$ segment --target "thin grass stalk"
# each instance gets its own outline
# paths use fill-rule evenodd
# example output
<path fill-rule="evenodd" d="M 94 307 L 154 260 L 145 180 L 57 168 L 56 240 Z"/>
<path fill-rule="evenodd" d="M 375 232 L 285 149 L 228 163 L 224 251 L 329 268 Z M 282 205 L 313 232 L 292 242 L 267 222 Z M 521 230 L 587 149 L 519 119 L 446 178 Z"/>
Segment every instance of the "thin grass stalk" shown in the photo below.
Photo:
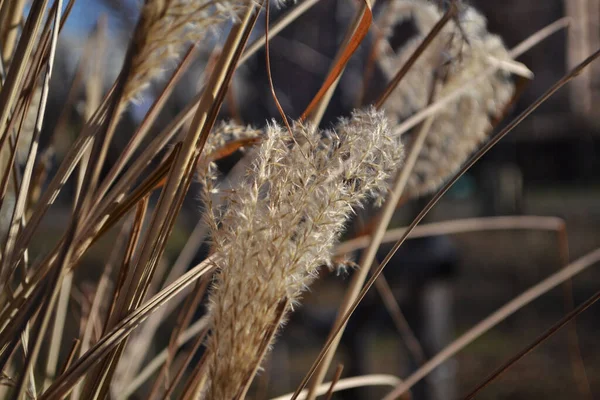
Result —
<path fill-rule="evenodd" d="M 120 391 L 117 399 L 124 400 L 134 393 L 146 380 L 166 362 L 170 349 L 167 347 L 162 350 L 149 362 L 143 368 L 128 384 L 124 389 Z M 205 332 L 209 321 L 209 316 L 205 316 L 192 324 L 178 336 L 176 343 L 177 350 L 179 348 L 202 332 Z"/>
<path fill-rule="evenodd" d="M 83 375 L 100 359 L 121 343 L 144 319 L 179 293 L 183 289 L 213 270 L 212 259 L 207 259 L 193 268 L 169 286 L 148 300 L 135 310 L 129 314 L 110 331 L 106 334 L 83 356 L 73 363 L 63 375 L 59 376 L 55 382 L 40 396 L 40 400 L 45 400 L 59 398 L 68 394 Z"/>
<path fill-rule="evenodd" d="M 354 302 L 367 277 L 384 234 L 395 211 L 398 202 L 407 183 L 422 147 L 434 121 L 434 117 L 429 117 L 422 125 L 410 149 L 409 154 L 402 168 L 398 171 L 391 189 L 384 204 L 383 208 L 377 216 L 376 230 L 371 237 L 367 250 L 363 252 L 358 263 L 359 269 L 354 275 L 340 306 L 338 313 L 329 337 L 332 341 L 330 349 L 317 370 L 309 388 L 307 399 L 314 400 L 317 387 L 323 382 L 340 341 L 346 324 L 341 321 L 341 317 L 347 313 L 350 305 Z M 439 88 L 431 88 L 432 94 L 432 99 Z M 439 85 L 434 81 L 433 85 Z M 338 332 L 334 337 L 334 331 Z"/>
<path fill-rule="evenodd" d="M 13 168 L 17 158 L 18 148 L 17 144 L 19 143 L 25 122 L 30 106 L 33 101 L 33 93 L 30 92 L 28 96 L 23 96 L 19 101 L 16 109 L 14 113 L 14 117 L 9 124 L 8 129 L 9 131 L 13 131 L 13 125 L 19 120 L 15 135 L 11 134 L 6 135 L 3 142 L 0 142 L 0 149 L 3 149 L 7 141 L 10 153 L 5 165 L 0 186 L 0 208 L 3 204 L 12 178 L 13 188 L 19 188 L 19 179 L 16 178 L 17 171 Z"/>
<path fill-rule="evenodd" d="M 202 333 L 196 339 L 191 349 L 185 358 L 171 383 L 161 398 L 163 400 L 167 400 L 171 399 L 171 397 L 178 384 L 181 380 L 187 368 L 200 347 L 203 343 L 205 338 L 208 331 L 207 329 L 204 329 Z"/>
<path fill-rule="evenodd" d="M 37 398 L 37 393 L 35 379 L 35 373 L 33 368 L 31 368 L 25 372 L 28 376 L 29 381 L 28 382 L 28 386 L 27 393 L 30 393 L 34 399 Z M 28 340 L 29 339 L 30 323 L 28 323 L 23 331 L 21 335 L 21 344 L 23 352 L 23 356 L 26 358 L 28 354 L 29 345 Z"/>
<path fill-rule="evenodd" d="M 111 253 L 111 257 L 103 270 L 102 275 L 97 286 L 96 291 L 84 329 L 83 328 L 79 357 L 80 357 L 90 348 L 92 341 L 92 334 L 94 325 L 100 318 L 100 308 L 105 298 L 105 294 L 108 289 L 110 281 L 110 277 L 118 256 L 122 250 L 121 246 L 119 246 Z M 130 242 L 127 238 L 128 234 L 127 224 L 123 224 L 120 232 L 117 237 L 117 244 Z M 80 398 L 81 390 L 81 385 L 80 383 L 74 388 L 71 399 L 75 400 Z M 142 216 L 135 219 L 139 221 L 144 219 Z M 144 206 L 143 202 L 137 207 Z"/>
<path fill-rule="evenodd" d="M 512 366 L 564 327 L 574 320 L 577 316 L 585 311 L 599 300 L 600 300 L 600 291 L 597 292 L 576 308 L 572 310 L 543 333 L 530 344 L 513 356 L 499 367 L 492 373 L 481 383 L 476 386 L 470 393 L 463 398 L 466 400 L 474 399 L 474 397 L 496 379 L 502 375 Z"/>
<path fill-rule="evenodd" d="M 350 26 L 346 32 L 343 42 L 334 59 L 332 68 L 329 73 L 331 74 L 338 66 L 339 63 L 342 62 L 346 52 L 353 46 L 357 44 L 352 42 L 356 40 L 355 36 L 366 20 L 369 26 L 371 24 L 372 14 L 371 10 L 377 0 L 363 0 Z M 308 117 L 307 111 L 311 109 L 313 110 L 310 115 L 310 121 L 314 126 L 318 126 L 323 116 L 345 68 L 345 64 L 342 65 L 338 75 L 324 93 L 321 99 L 316 104 L 312 103 L 317 99 L 313 100 L 301 118 L 303 120 Z"/>
<path fill-rule="evenodd" d="M 372 386 L 397 386 L 402 381 L 397 377 L 392 375 L 374 374 L 372 375 L 366 375 L 341 379 L 337 383 L 333 391 L 337 392 L 349 389 Z M 326 393 L 329 389 L 332 382 L 327 382 L 320 385 L 317 390 L 316 395 L 320 396 Z M 273 398 L 270 400 L 290 400 L 294 393 L 290 393 L 288 394 Z M 306 389 L 299 394 L 299 400 L 305 400 L 307 393 Z"/>
<path fill-rule="evenodd" d="M 204 279 L 198 281 L 180 311 L 175 325 L 171 332 L 168 347 L 168 357 L 158 375 L 154 380 L 154 384 L 149 398 L 154 398 L 158 395 L 159 387 L 164 386 L 166 389 L 166 394 L 163 396 L 168 396 L 168 393 L 173 390 L 177 380 L 170 383 L 168 373 L 176 354 L 178 337 L 187 328 L 196 312 L 209 284 L 209 280 Z M 191 353 L 196 353 L 193 349 Z M 163 385 L 163 378 L 165 381 Z"/>
<path fill-rule="evenodd" d="M 3 271 L 10 269 L 10 264 L 6 264 L 6 261 L 11 259 L 16 234 L 19 226 L 17 222 L 24 214 L 29 191 L 29 187 L 39 144 L 39 139 L 47 101 L 50 81 L 52 74 L 58 36 L 58 25 L 61 17 L 62 5 L 62 0 L 58 0 L 58 4 L 54 18 L 54 26 L 50 48 L 49 58 L 46 64 L 46 71 L 42 88 L 41 97 L 37 112 L 33 136 L 31 140 L 23 174 L 22 176 L 9 230 L 4 248 L 3 254 L 5 258 L 3 261 Z"/>
<path fill-rule="evenodd" d="M 134 251 L 139 245 L 143 223 L 146 216 L 149 201 L 148 197 L 145 197 L 137 203 L 137 209 L 123 256 L 119 270 L 119 275 L 111 298 L 109 310 L 107 314 L 103 328 L 103 335 L 114 327 L 125 313 L 122 306 L 122 300 L 127 294 L 133 284 L 131 280 L 132 274 L 131 267 L 134 262 Z M 102 360 L 100 364 L 94 367 L 88 374 L 88 380 L 83 388 L 82 395 L 83 398 L 105 398 L 108 394 L 110 382 L 120 355 L 122 354 L 123 348 L 119 347 Z"/>
<path fill-rule="evenodd" d="M 62 283 L 56 309 L 54 322 L 50 342 L 49 351 L 46 362 L 45 377 L 43 384 L 43 389 L 47 388 L 55 377 L 58 366 L 58 361 L 63 337 L 63 333 L 66 321 L 73 277 L 73 273 L 67 273 Z"/>
<path fill-rule="evenodd" d="M 181 400 L 195 400 L 201 397 L 203 391 L 206 384 L 207 376 L 206 377 L 207 361 L 207 353 L 205 353 L 200 361 L 192 371 L 185 385 L 181 396 Z"/>
<path fill-rule="evenodd" d="M 10 65 L 13 52 L 17 41 L 19 28 L 22 22 L 26 0 L 13 0 L 1 5 L 6 8 L 2 8 L 2 18 L 0 19 L 2 28 L 0 28 L 0 43 L 2 43 L 2 52 L 1 56 L 4 64 L 8 66 Z"/>
<path fill-rule="evenodd" d="M 340 379 L 343 371 L 343 364 L 338 364 L 338 365 L 334 374 L 334 376 L 326 393 L 325 394 L 326 399 L 324 400 L 331 400 L 332 397 L 334 392 L 334 389 L 336 385 Z"/>
<path fill-rule="evenodd" d="M 587 66 L 600 56 L 600 50 L 598 50 L 590 56 L 553 85 L 541 96 L 487 143 L 469 159 L 461 169 L 439 190 L 425 207 L 412 222 L 403 236 L 393 247 L 380 265 L 374 271 L 372 276 L 361 291 L 359 295 L 343 318 L 341 319 L 342 323 L 346 323 L 354 310 L 386 266 L 389 261 L 410 233 L 433 207 L 439 200 L 462 175 L 470 168 L 488 151 L 544 102 L 557 91 L 573 79 Z M 299 386 L 292 399 L 296 399 L 300 392 L 304 387 L 317 369 L 328 350 L 333 340 L 329 339 L 325 344 L 321 352 L 311 367 L 309 371 Z"/>
<path fill-rule="evenodd" d="M 557 232 L 563 228 L 565 223 L 563 219 L 557 217 L 547 216 L 522 216 L 505 216 L 473 218 L 436 222 L 420 225 L 415 228 L 407 239 L 411 239 L 432 236 L 484 231 L 505 230 L 544 230 Z M 335 250 L 335 255 L 339 256 L 353 252 L 367 247 L 369 240 L 368 236 L 363 236 L 339 244 Z M 387 231 L 382 239 L 382 243 L 396 242 L 405 234 L 407 227 L 391 229 Z"/>
<path fill-rule="evenodd" d="M 63 275 L 70 258 L 72 251 L 71 245 L 77 228 L 77 220 L 73 218 L 67 233 L 65 242 L 58 257 L 58 265 L 49 277 L 44 296 L 39 307 L 39 323 L 36 330 L 32 336 L 34 345 L 29 356 L 25 359 L 25 371 L 33 367 L 36 363 L 43 340 L 44 335 L 48 327 L 53 313 L 51 312 L 58 298 L 62 284 Z M 15 400 L 23 397 L 28 378 L 27 374 L 23 373 L 19 381 L 14 397 Z"/>
<path fill-rule="evenodd" d="M 60 375 L 65 372 L 74 360 L 78 350 L 81 343 L 79 339 L 74 339 L 71 347 L 67 355 L 66 359 L 64 363 L 59 371 L 59 375 Z"/>
<path fill-rule="evenodd" d="M 4 131 L 6 125 L 11 111 L 18 96 L 24 75 L 30 62 L 31 54 L 43 20 L 44 10 L 47 6 L 49 0 L 34 0 L 31 6 L 28 17 L 16 49 L 12 64 L 8 70 L 6 78 L 0 94 L 0 132 Z"/>
<path fill-rule="evenodd" d="M 375 283 L 376 289 L 393 321 L 395 326 L 411 356 L 416 365 L 422 365 L 426 360 L 424 351 L 416 335 L 408 322 L 397 301 L 387 280 L 382 273 Z"/>
<path fill-rule="evenodd" d="M 499 309 L 477 324 L 451 343 L 419 369 L 413 373 L 390 393 L 385 396 L 384 400 L 391 400 L 397 398 L 426 376 L 434 369 L 448 359 L 456 354 L 473 341 L 505 319 L 534 300 L 600 261 L 600 249 L 596 249 L 575 261 L 561 270 L 551 275 L 513 299 Z"/>

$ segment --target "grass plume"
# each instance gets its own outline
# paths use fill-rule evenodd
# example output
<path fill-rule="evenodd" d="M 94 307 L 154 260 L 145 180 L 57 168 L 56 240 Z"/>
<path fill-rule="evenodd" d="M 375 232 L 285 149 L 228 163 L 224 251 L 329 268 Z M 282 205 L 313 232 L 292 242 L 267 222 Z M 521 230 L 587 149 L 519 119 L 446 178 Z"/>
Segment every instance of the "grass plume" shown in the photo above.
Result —
<path fill-rule="evenodd" d="M 514 86 L 507 71 L 499 69 L 495 74 L 475 85 L 458 99 L 445 107 L 436 116 L 405 190 L 406 196 L 417 197 L 435 191 L 458 169 L 467 158 L 492 133 L 492 119 L 499 117 L 505 106 L 513 96 Z M 511 59 L 499 36 L 491 34 L 487 31 L 485 18 L 471 6 L 462 10 L 458 23 L 452 20 L 433 41 L 389 98 L 384 108 L 399 122 L 428 105 L 431 86 L 436 79 L 440 78 L 445 82 L 437 97 L 451 93 L 490 67 L 496 60 L 507 61 Z M 398 15 L 398 19 L 412 18 L 419 34 L 407 42 L 396 55 L 387 42 L 383 40 L 379 63 L 386 74 L 392 76 L 410 56 L 443 13 L 434 4 L 424 1 L 408 1 L 400 0 L 391 2 L 382 28 L 387 35 L 391 37 L 393 24 L 400 21 L 388 21 L 390 15 Z"/>
<path fill-rule="evenodd" d="M 267 127 L 266 137 L 260 147 L 250 155 L 256 157 L 244 181 L 235 190 L 225 193 L 225 208 L 207 212 L 215 253 L 215 261 L 219 269 L 210 299 L 210 310 L 212 318 L 212 333 L 208 341 L 210 382 L 208 392 L 210 399 L 234 398 L 245 377 L 259 361 L 257 351 L 263 339 L 263 334 L 276 319 L 277 305 L 286 299 L 293 305 L 314 278 L 319 266 L 330 264 L 330 255 L 349 215 L 369 197 L 384 192 L 389 174 L 398 168 L 403 156 L 403 148 L 398 138 L 391 136 L 389 125 L 383 113 L 372 110 L 354 112 L 350 119 L 341 120 L 334 130 L 320 131 L 311 126 L 297 123 L 293 126 L 293 139 L 286 129 L 274 124 Z M 208 180 L 206 193 L 215 190 Z M 211 197 L 205 194 L 206 201 L 210 208 Z"/>

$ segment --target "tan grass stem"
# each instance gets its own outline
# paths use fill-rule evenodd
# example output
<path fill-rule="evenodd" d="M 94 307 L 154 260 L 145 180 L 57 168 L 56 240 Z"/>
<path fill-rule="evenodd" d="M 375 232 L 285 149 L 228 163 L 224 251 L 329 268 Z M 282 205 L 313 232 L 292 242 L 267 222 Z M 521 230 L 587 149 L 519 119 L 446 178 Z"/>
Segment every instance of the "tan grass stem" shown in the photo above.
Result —
<path fill-rule="evenodd" d="M 407 391 L 416 383 L 426 376 L 434 369 L 448 359 L 456 354 L 483 334 L 517 311 L 552 289 L 565 282 L 594 264 L 600 262 L 600 249 L 596 249 L 535 285 L 512 300 L 480 322 L 463 334 L 406 379 L 384 398 L 384 400 L 392 400 L 397 398 Z"/>

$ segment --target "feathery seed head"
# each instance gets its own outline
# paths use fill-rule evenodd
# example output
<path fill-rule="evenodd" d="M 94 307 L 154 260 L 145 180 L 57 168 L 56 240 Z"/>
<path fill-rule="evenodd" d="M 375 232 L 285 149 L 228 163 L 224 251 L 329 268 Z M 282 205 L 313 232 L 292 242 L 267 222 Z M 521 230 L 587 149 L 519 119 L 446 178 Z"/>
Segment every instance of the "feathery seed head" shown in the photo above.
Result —
<path fill-rule="evenodd" d="M 177 58 L 183 46 L 187 43 L 194 43 L 205 37 L 210 30 L 216 28 L 218 24 L 230 18 L 235 18 L 238 14 L 251 0 L 147 0 L 142 8 L 140 18 L 133 37 L 134 53 L 130 74 L 125 90 L 124 98 L 129 101 L 136 98 L 150 83 L 154 79 L 161 75 L 165 65 Z"/>
<path fill-rule="evenodd" d="M 499 37 L 488 32 L 485 18 L 472 7 L 466 7 L 460 12 L 459 25 L 451 20 L 434 39 L 397 87 L 384 107 L 392 119 L 400 121 L 428 105 L 431 91 L 437 72 L 442 65 L 446 67 L 445 79 L 437 97 L 448 95 L 486 71 L 491 65 L 490 56 L 503 61 L 511 58 Z M 514 87 L 507 72 L 500 70 L 475 85 L 457 100 L 445 107 L 436 116 L 405 190 L 410 197 L 416 197 L 435 191 L 450 176 L 454 173 L 477 147 L 487 138 L 492 128 L 491 119 L 497 117 L 513 95 Z M 426 1 L 393 0 L 390 7 L 405 10 L 403 14 L 404 19 L 410 9 L 419 33 L 396 54 L 387 43 L 382 43 L 379 64 L 383 71 L 391 78 L 407 60 L 441 17 L 442 13 L 437 7 Z M 385 25 L 385 32 L 391 33 L 394 22 L 388 18 L 382 21 Z"/>
<path fill-rule="evenodd" d="M 236 190 L 224 193 L 224 207 L 212 210 L 209 181 L 205 193 L 208 223 L 211 228 L 218 271 L 211 295 L 212 332 L 207 345 L 210 355 L 208 396 L 212 399 L 233 398 L 259 358 L 258 350 L 264 334 L 275 320 L 278 304 L 287 298 L 292 305 L 313 279 L 319 266 L 330 264 L 331 251 L 349 215 L 370 196 L 379 196 L 385 191 L 387 178 L 399 166 L 403 156 L 403 148 L 398 138 L 393 136 L 383 113 L 371 109 L 355 112 L 350 119 L 341 119 L 334 130 L 320 131 L 311 126 L 295 123 L 292 128 L 293 139 L 286 129 L 275 124 L 267 126 L 264 141 L 251 154 L 254 160 L 244 180 Z"/>

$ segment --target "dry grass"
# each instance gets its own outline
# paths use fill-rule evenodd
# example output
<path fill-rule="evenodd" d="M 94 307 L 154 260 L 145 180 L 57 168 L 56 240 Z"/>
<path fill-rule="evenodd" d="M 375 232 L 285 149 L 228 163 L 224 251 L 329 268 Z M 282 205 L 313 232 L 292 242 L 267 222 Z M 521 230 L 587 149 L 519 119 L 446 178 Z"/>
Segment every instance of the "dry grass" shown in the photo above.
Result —
<path fill-rule="evenodd" d="M 437 367 L 515 311 L 599 261 L 599 249 L 568 265 L 568 254 L 563 260 L 565 268 L 538 283 L 475 326 L 404 380 L 384 374 L 340 379 L 343 369 L 339 366 L 333 383 L 323 383 L 347 320 L 400 245 L 410 236 L 496 229 L 537 229 L 557 231 L 561 247 L 566 241 L 564 225 L 559 219 L 536 217 L 462 221 L 416 227 L 437 201 L 478 159 L 557 90 L 577 76 L 599 53 L 592 54 L 492 139 L 491 132 L 519 92 L 518 77 L 532 78 L 529 69 L 513 59 L 567 23 L 562 19 L 509 52 L 499 37 L 488 33 L 484 18 L 472 8 L 451 1 L 446 11 L 424 0 L 390 0 L 386 17 L 373 23 L 374 0 L 361 3 L 320 90 L 297 121 L 286 121 L 282 128 L 276 121 L 256 127 L 216 121 L 238 67 L 316 2 L 301 1 L 252 45 L 247 44 L 265 3 L 237 0 L 145 0 L 118 76 L 108 91 L 103 89 L 103 71 L 97 67 L 106 47 L 106 24 L 101 20 L 88 42 L 57 127 L 45 139 L 50 82 L 57 64 L 56 50 L 74 2 L 33 0 L 27 9 L 24 1 L 0 1 L 1 84 L 0 89 L 1 252 L 0 265 L 0 397 L 14 399 L 65 399 L 126 398 L 136 393 L 149 398 L 244 399 L 284 323 L 323 266 L 334 266 L 338 255 L 366 247 L 326 344 L 295 393 L 277 398 L 310 398 L 351 387 L 375 385 L 396 386 L 386 399 L 398 398 Z M 374 106 L 364 104 L 329 130 L 319 125 L 347 64 L 371 29 L 382 32 L 373 52 L 390 82 Z M 153 129 L 180 79 L 198 55 L 194 44 L 211 35 L 221 44 L 214 52 L 196 96 L 160 130 Z M 195 179 L 201 182 L 204 219 L 198 223 L 173 268 L 168 268 L 167 246 L 172 244 L 179 213 Z M 162 77 L 166 82 L 113 164 L 106 159 L 129 106 Z M 384 204 L 370 233 L 337 245 L 355 208 L 374 200 Z M 434 191 L 436 196 L 405 230 L 387 230 L 402 197 L 415 197 Z M 93 248 L 103 241 L 113 243 L 100 271 L 96 271 L 90 295 L 76 283 Z M 414 18 L 419 33 L 397 55 L 388 44 L 395 18 Z M 59 238 L 44 241 L 44 222 L 65 201 L 69 210 Z M 48 168 L 48 153 L 71 124 L 77 133 L 55 169 Z M 235 153 L 244 155 L 227 177 L 219 176 L 215 163 Z M 85 92 L 83 117 L 73 125 L 68 112 L 82 86 Z M 367 280 L 377 249 L 388 240 L 397 244 Z M 194 254 L 203 242 L 211 245 L 210 257 L 185 272 Z M 396 320 L 403 321 L 401 311 L 384 284 L 378 286 Z M 152 345 L 165 327 L 169 328 L 168 347 L 155 351 Z M 596 300 L 596 296 L 556 325 L 539 343 Z M 192 320 L 207 291 L 208 313 L 196 323 Z M 194 353 L 202 347 L 205 355 L 197 362 Z M 509 368 L 529 347 L 498 371 Z M 73 298 L 82 303 L 73 316 Z M 414 339 L 408 326 L 402 336 Z M 152 375 L 154 384 L 142 388 Z"/>

